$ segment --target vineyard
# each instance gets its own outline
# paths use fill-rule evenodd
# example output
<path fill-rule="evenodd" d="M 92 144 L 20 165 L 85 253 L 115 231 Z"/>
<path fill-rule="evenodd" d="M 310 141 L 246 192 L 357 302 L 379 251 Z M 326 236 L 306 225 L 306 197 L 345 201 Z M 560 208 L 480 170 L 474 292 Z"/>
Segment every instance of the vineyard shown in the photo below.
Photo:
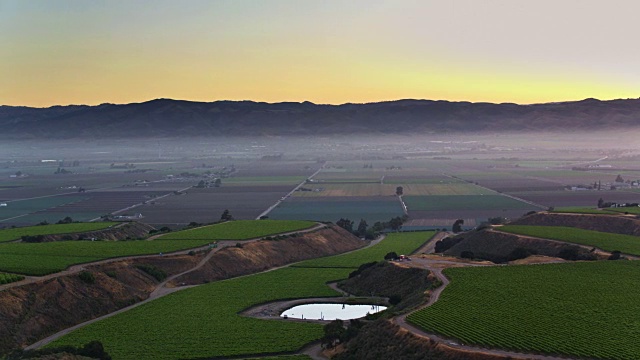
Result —
<path fill-rule="evenodd" d="M 307 229 L 317 224 L 311 221 L 289 220 L 238 220 L 228 222 L 180 231 L 163 235 L 158 239 L 165 240 L 244 240 L 282 233 Z"/>
<path fill-rule="evenodd" d="M 19 281 L 24 279 L 24 276 L 14 274 L 0 273 L 0 285 L 14 282 Z"/>
<path fill-rule="evenodd" d="M 66 241 L 39 243 L 8 243 L 0 244 L 0 271 L 4 271 L 28 275 L 44 275 L 60 271 L 74 264 L 92 262 L 108 258 L 137 255 L 165 253 L 207 245 L 208 241 L 200 240 L 167 241 L 161 240 L 149 241 L 137 240 L 130 241 Z"/>
<path fill-rule="evenodd" d="M 590 358 L 627 360 L 640 358 L 640 344 L 637 340 L 640 324 L 637 320 L 640 309 L 640 290 L 636 285 L 636 280 L 640 275 L 640 262 L 622 261 L 609 261 L 542 265 L 475 268 L 455 268 L 444 270 L 451 282 L 434 305 L 409 315 L 408 321 L 428 331 L 457 339 L 463 343 L 518 351 L 565 355 Z"/>
<path fill-rule="evenodd" d="M 627 254 L 640 255 L 640 237 L 635 236 L 610 233 L 567 227 L 541 226 L 513 225 L 507 225 L 499 228 L 498 230 L 521 235 L 550 239 L 597 247 L 606 251 L 620 251 Z"/>
<path fill-rule="evenodd" d="M 101 321 L 75 331 L 48 346 L 78 345 L 94 339 L 101 339 L 107 351 L 116 359 L 134 358 L 139 359 L 165 359 L 223 357 L 265 354 L 281 352 L 295 352 L 309 342 L 319 339 L 323 335 L 322 325 L 302 322 L 274 321 L 243 317 L 236 314 L 252 305 L 283 299 L 336 296 L 336 292 L 326 286 L 327 282 L 346 278 L 351 271 L 362 263 L 381 260 L 388 251 L 413 251 L 428 239 L 433 233 L 392 234 L 375 246 L 346 255 L 336 257 L 343 268 L 290 267 L 245 277 L 216 282 L 178 292 L 126 312 Z M 331 257 L 323 259 L 327 264 L 332 265 Z"/>
<path fill-rule="evenodd" d="M 59 224 L 42 225 L 25 227 L 12 228 L 0 230 L 0 242 L 4 242 L 19 239 L 23 236 L 50 235 L 53 234 L 65 234 L 85 232 L 101 230 L 117 224 L 113 222 L 97 222 L 93 223 L 81 223 Z"/>
<path fill-rule="evenodd" d="M 409 254 L 417 249 L 436 233 L 432 231 L 425 231 L 422 232 L 391 233 L 387 234 L 385 240 L 375 246 L 357 251 L 352 253 L 339 255 L 323 258 L 308 260 L 292 266 L 296 267 L 355 268 L 364 263 L 374 261 L 381 261 L 387 253 L 392 252 L 399 254 Z"/>

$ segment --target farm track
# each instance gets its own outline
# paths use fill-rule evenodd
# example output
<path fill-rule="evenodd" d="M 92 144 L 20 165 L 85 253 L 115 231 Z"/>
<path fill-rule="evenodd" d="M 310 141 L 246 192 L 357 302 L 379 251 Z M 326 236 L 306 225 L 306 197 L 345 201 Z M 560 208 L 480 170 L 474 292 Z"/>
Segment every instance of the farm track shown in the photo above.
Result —
<path fill-rule="evenodd" d="M 407 322 L 406 317 L 411 313 L 408 313 L 392 318 L 391 322 L 419 337 L 427 338 L 445 345 L 450 348 L 469 352 L 493 355 L 504 356 L 515 359 L 556 360 L 574 359 L 566 356 L 563 357 L 559 356 L 535 354 L 521 353 L 513 351 L 487 348 L 476 346 L 461 344 L 457 340 L 426 332 L 422 329 L 418 328 Z M 443 274 L 443 269 L 451 266 L 466 267 L 493 266 L 506 266 L 504 265 L 492 265 L 444 260 L 420 258 L 413 257 L 411 262 L 404 262 L 405 266 L 420 268 L 429 270 L 442 282 L 441 286 L 431 292 L 428 302 L 411 312 L 412 313 L 433 305 L 439 298 L 442 292 L 450 282 L 448 278 Z M 432 253 L 437 240 L 434 238 L 417 251 L 419 252 Z M 438 233 L 437 235 L 441 234 L 446 235 L 446 233 Z"/>
<path fill-rule="evenodd" d="M 492 192 L 494 192 L 501 196 L 504 196 L 520 202 L 522 202 L 545 210 L 549 207 L 544 205 L 543 205 L 527 200 L 511 195 L 502 192 L 498 193 L 498 192 L 492 189 L 478 184 L 474 184 L 474 185 Z M 444 173 L 441 174 L 452 179 L 460 180 L 460 178 L 457 178 L 451 175 Z"/>
<path fill-rule="evenodd" d="M 173 275 L 156 286 L 147 299 L 132 305 L 102 316 L 76 325 L 58 332 L 28 346 L 23 350 L 33 350 L 46 345 L 75 330 L 99 321 L 127 311 L 149 302 L 178 291 L 194 287 L 200 285 L 191 285 L 168 288 L 164 285 L 181 276 L 196 270 L 203 266 L 218 251 L 225 247 L 234 246 L 238 241 L 218 241 L 219 246 L 210 250 L 208 254 L 194 267 L 178 274 Z M 279 234 L 282 235 L 310 232 L 323 228 L 325 224 L 317 224 L 316 226 L 306 229 Z M 295 263 L 272 268 L 262 272 L 235 277 L 233 279 L 269 272 L 291 266 Z M 367 246 L 351 251 L 342 254 L 346 254 L 372 246 L 383 240 L 384 236 L 370 242 Z M 262 237 L 243 241 L 246 243 L 261 240 Z M 139 258 L 137 257 L 129 257 L 127 258 L 118 258 L 113 260 L 121 260 L 131 258 Z M 90 265 L 98 264 L 103 262 L 97 262 Z M 208 250 L 208 245 L 203 248 Z M 187 253 L 194 249 L 186 250 Z M 151 255 L 156 257 L 161 255 Z M 86 266 L 90 264 L 83 264 Z M 36 279 L 41 280 L 42 278 Z"/>
<path fill-rule="evenodd" d="M 305 185 L 307 180 L 311 179 L 315 176 L 322 170 L 324 165 L 321 167 L 311 175 L 308 177 L 295 187 L 288 193 L 280 199 L 274 204 L 272 205 L 256 217 L 256 220 L 258 220 L 264 216 L 266 216 L 275 208 L 279 205 L 287 198 L 291 196 L 300 188 Z"/>
<path fill-rule="evenodd" d="M 144 205 L 144 202 L 140 203 L 138 203 L 122 209 L 111 212 L 111 215 L 115 215 L 135 208 Z M 154 198 L 154 201 L 157 200 L 170 196 L 174 194 L 173 190 L 172 192 Z M 193 187 L 194 186 L 189 186 L 187 187 L 176 191 L 180 192 L 183 192 Z M 101 219 L 100 217 L 92 219 L 88 221 L 90 222 L 97 221 Z"/>

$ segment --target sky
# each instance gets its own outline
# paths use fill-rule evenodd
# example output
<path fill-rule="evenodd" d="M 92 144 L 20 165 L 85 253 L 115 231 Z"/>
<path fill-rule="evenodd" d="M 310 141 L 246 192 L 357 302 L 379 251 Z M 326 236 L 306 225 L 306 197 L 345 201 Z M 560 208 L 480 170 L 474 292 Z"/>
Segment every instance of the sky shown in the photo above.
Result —
<path fill-rule="evenodd" d="M 57 105 L 144 102 L 158 97 L 198 101 L 249 100 L 270 102 L 305 101 L 331 104 L 372 102 L 411 98 L 456 101 L 534 103 L 588 99 L 640 98 L 640 48 L 636 43 L 640 29 L 638 1 L 508 0 L 419 0 L 296 0 L 124 1 L 0 0 L 0 104 L 42 107 Z"/>

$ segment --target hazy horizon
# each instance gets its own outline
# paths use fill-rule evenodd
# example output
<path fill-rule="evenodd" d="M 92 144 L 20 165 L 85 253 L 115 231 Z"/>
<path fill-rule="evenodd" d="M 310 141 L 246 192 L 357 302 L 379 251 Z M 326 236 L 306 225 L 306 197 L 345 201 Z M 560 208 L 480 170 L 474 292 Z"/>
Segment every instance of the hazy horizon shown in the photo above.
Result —
<path fill-rule="evenodd" d="M 72 104 L 132 103 L 161 98 L 183 99 L 191 101 L 246 100 L 269 102 L 309 101 L 320 104 L 366 103 L 404 99 L 418 99 L 525 104 L 572 101 L 591 98 L 606 100 L 638 97 L 640 51 L 628 43 L 628 35 L 638 31 L 634 16 L 640 9 L 640 4 L 628 0 L 605 4 L 598 2 L 550 2 L 454 1 L 443 3 L 432 1 L 349 1 L 300 2 L 277 0 L 264 2 L 238 1 L 194 1 L 184 4 L 163 1 L 105 2 L 64 1 L 7 1 L 0 3 L 0 77 L 3 81 L 0 96 L 4 105 L 43 107 Z"/>

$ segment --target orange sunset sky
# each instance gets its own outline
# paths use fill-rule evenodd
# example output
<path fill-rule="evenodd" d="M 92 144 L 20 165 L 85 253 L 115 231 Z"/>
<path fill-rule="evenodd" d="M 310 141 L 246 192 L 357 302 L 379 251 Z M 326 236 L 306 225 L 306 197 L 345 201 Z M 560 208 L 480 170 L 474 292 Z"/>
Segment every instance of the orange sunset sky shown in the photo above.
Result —
<path fill-rule="evenodd" d="M 189 1 L 1 1 L 0 6 L 0 104 L 44 107 L 53 105 L 139 102 L 161 97 L 199 101 L 250 100 L 271 102 L 308 100 L 317 103 L 369 102 L 407 98 L 529 103 L 577 100 L 592 97 L 603 99 L 640 97 L 640 49 L 636 44 L 640 28 L 640 1 L 495 1 L 426 1 L 277 0 Z"/>

